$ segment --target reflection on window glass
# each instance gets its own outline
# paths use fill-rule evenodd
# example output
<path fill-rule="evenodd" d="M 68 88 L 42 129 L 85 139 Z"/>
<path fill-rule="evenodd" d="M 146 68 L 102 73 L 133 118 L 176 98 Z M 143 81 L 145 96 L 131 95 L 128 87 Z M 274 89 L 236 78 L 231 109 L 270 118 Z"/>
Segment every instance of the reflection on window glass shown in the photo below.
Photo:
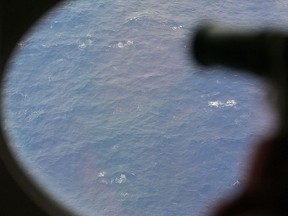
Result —
<path fill-rule="evenodd" d="M 4 88 L 4 109 L 6 130 L 10 139 L 11 147 L 19 163 L 54 197 L 82 215 L 125 216 L 174 216 L 203 215 L 214 204 L 214 200 L 229 191 L 236 192 L 244 180 L 241 175 L 252 142 L 258 139 L 272 128 L 272 115 L 264 102 L 265 96 L 263 84 L 254 79 L 241 76 L 222 68 L 206 73 L 188 61 L 186 43 L 190 35 L 202 19 L 214 19 L 225 24 L 257 28 L 263 26 L 279 25 L 285 28 L 287 17 L 287 5 L 284 1 L 240 1 L 198 1 L 182 0 L 177 2 L 148 0 L 144 1 L 98 0 L 81 1 L 68 1 L 52 12 L 39 23 L 28 36 L 19 43 L 16 54 L 11 61 Z"/>

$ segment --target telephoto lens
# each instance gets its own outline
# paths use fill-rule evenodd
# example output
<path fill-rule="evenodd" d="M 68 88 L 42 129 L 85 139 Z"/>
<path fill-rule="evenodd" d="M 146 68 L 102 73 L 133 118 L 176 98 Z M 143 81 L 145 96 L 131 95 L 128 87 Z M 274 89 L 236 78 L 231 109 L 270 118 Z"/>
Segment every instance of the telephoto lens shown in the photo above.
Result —
<path fill-rule="evenodd" d="M 286 70 L 286 66 L 285 59 L 286 59 L 287 35 L 281 32 L 277 32 L 269 30 L 254 31 L 244 30 L 243 31 L 220 27 L 216 25 L 209 24 L 207 25 L 203 25 L 199 27 L 192 39 L 191 48 L 191 53 L 197 62 L 205 66 L 222 65 L 248 72 L 251 72 L 260 76 L 274 79 L 275 74 L 275 70 Z"/>

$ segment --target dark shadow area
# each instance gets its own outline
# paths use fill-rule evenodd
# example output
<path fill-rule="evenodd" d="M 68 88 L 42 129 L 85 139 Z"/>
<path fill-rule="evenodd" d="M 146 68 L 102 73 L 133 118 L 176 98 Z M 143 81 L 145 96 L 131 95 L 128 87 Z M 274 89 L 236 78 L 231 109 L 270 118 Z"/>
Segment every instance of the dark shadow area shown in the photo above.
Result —
<path fill-rule="evenodd" d="M 238 197 L 229 200 L 218 209 L 214 215 L 219 216 L 283 216 L 288 215 L 288 203 L 287 198 L 288 188 L 287 184 L 288 180 L 288 164 L 287 111 L 287 61 L 288 33 L 266 30 L 256 32 L 235 30 L 227 29 L 211 25 L 199 28 L 193 40 L 191 51 L 198 62 L 203 65 L 208 66 L 220 65 L 229 67 L 253 74 L 265 79 L 274 88 L 275 92 L 276 102 L 272 104 L 275 108 L 279 120 L 278 130 L 275 135 L 260 143 L 256 150 L 249 166 L 249 170 L 243 190 Z"/>
<path fill-rule="evenodd" d="M 61 0 L 43 0 L 39 1 L 35 0 L 24 1 L 20 0 L 2 0 L 0 3 L 1 18 L 0 23 L 1 40 L 0 44 L 1 68 L 1 81 L 3 78 L 5 66 L 17 42 L 24 34 L 35 22 L 40 17 L 57 3 Z M 43 216 L 47 214 L 26 195 L 18 183 L 21 183 L 21 179 L 14 180 L 16 176 L 12 177 L 10 168 L 14 166 L 6 159 L 10 157 L 3 131 L 1 128 L 0 137 L 0 149 L 1 153 L 0 168 L 0 214 L 4 216 L 31 215 Z M 15 174 L 20 178 L 21 178 L 21 174 Z M 15 170 L 11 172 L 18 172 Z"/>

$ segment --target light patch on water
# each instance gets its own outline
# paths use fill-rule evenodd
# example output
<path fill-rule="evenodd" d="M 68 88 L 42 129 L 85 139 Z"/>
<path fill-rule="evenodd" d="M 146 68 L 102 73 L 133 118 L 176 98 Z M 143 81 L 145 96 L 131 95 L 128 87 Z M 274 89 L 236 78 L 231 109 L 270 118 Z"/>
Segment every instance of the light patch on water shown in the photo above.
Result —
<path fill-rule="evenodd" d="M 78 48 L 82 50 L 83 49 L 84 49 L 88 46 L 94 45 L 93 44 L 93 40 L 92 40 L 89 38 L 83 41 L 78 41 Z M 90 37 L 90 35 L 86 36 L 89 37 Z"/>
<path fill-rule="evenodd" d="M 173 26 L 172 29 L 175 30 L 182 29 L 184 27 L 181 25 L 177 26 Z"/>
<path fill-rule="evenodd" d="M 120 195 L 122 197 L 126 197 L 130 194 L 126 192 L 125 192 L 121 192 Z"/>
<path fill-rule="evenodd" d="M 45 110 L 40 109 L 40 110 L 33 111 L 33 112 L 29 114 L 27 118 L 27 122 L 31 122 L 36 119 L 41 115 L 46 112 L 43 111 Z"/>
<path fill-rule="evenodd" d="M 105 171 L 102 171 L 98 173 L 98 177 L 105 177 L 106 173 Z"/>
<path fill-rule="evenodd" d="M 237 180 L 233 183 L 233 187 L 239 186 L 241 184 L 239 180 Z"/>
<path fill-rule="evenodd" d="M 119 147 L 119 145 L 113 145 L 112 148 L 113 151 L 116 151 Z"/>
<path fill-rule="evenodd" d="M 117 45 L 118 48 L 122 48 L 133 45 L 134 43 L 135 42 L 129 40 L 125 42 L 118 42 Z"/>
<path fill-rule="evenodd" d="M 102 171 L 98 173 L 98 177 L 100 178 L 100 183 L 105 184 L 107 185 L 108 183 L 106 179 L 105 178 L 107 173 L 104 171 Z"/>
<path fill-rule="evenodd" d="M 119 174 L 121 175 L 117 177 L 110 182 L 112 183 L 121 184 L 127 182 L 128 179 L 127 178 L 125 174 Z"/>
<path fill-rule="evenodd" d="M 233 107 L 237 105 L 237 102 L 234 100 L 228 100 L 225 102 L 223 102 L 218 100 L 216 101 L 209 101 L 208 104 L 209 107 Z"/>
<path fill-rule="evenodd" d="M 236 105 L 237 104 L 235 100 L 228 100 L 225 105 L 226 106 L 232 107 Z"/>

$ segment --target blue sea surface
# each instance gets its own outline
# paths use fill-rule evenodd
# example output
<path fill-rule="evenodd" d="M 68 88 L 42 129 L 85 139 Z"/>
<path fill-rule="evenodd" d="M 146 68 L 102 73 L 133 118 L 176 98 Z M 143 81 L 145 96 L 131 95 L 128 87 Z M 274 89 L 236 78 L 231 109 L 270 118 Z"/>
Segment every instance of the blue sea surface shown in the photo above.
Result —
<path fill-rule="evenodd" d="M 254 142 L 266 136 L 273 128 L 274 117 L 265 101 L 266 89 L 264 83 L 253 77 L 241 75 L 225 68 L 216 68 L 205 71 L 191 60 L 187 53 L 190 37 L 202 20 L 214 20 L 225 25 L 256 29 L 264 26 L 286 28 L 288 4 L 284 1 L 233 1 L 229 0 L 199 1 L 182 0 L 178 1 L 85 0 L 81 1 L 66 1 L 40 21 L 19 44 L 9 66 L 3 94 L 6 131 L 10 140 L 10 146 L 20 164 L 48 193 L 80 215 L 115 216 L 176 216 L 205 215 L 226 193 L 237 193 L 244 180 L 242 176 Z"/>

